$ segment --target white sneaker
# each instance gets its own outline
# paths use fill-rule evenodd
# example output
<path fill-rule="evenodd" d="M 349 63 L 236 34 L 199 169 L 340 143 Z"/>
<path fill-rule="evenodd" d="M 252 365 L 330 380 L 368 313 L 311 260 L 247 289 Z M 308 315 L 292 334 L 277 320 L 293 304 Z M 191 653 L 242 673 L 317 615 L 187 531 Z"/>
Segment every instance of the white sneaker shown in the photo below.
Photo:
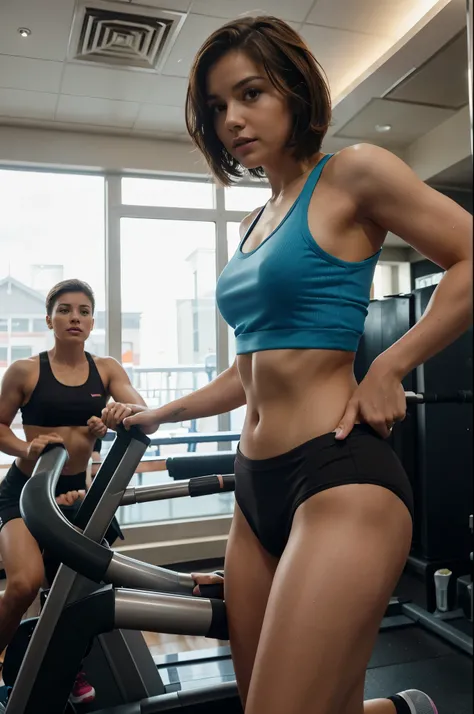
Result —
<path fill-rule="evenodd" d="M 409 690 L 402 692 L 397 693 L 408 705 L 411 714 L 438 714 L 438 711 L 434 703 L 428 695 L 418 690 Z"/>

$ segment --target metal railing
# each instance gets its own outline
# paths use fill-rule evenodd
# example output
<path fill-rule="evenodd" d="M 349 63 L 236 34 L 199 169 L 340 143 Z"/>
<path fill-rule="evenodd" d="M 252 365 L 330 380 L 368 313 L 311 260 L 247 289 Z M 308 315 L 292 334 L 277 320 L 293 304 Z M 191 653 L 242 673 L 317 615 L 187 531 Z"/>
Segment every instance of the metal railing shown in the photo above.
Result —
<path fill-rule="evenodd" d="M 139 392 L 150 408 L 156 408 L 187 395 L 212 381 L 216 375 L 215 356 L 210 354 L 208 363 L 202 364 L 189 364 L 153 367 L 139 366 L 130 366 L 125 368 L 133 385 L 138 392 Z M 198 432 L 197 419 L 177 423 L 175 428 L 191 434 Z M 196 441 L 189 441 L 187 445 L 187 452 L 196 452 Z M 155 454 L 160 455 L 159 445 L 154 444 L 157 448 Z"/>

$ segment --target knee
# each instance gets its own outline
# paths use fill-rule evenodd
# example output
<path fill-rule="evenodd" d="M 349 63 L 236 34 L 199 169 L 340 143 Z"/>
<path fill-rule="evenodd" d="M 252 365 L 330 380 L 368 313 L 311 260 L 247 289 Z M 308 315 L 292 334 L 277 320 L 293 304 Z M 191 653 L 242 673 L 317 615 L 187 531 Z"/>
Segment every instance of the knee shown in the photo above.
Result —
<path fill-rule="evenodd" d="M 43 583 L 43 573 L 21 573 L 13 577 L 7 578 L 7 586 L 5 591 L 4 598 L 10 609 L 20 611 L 24 613 L 34 601 Z"/>

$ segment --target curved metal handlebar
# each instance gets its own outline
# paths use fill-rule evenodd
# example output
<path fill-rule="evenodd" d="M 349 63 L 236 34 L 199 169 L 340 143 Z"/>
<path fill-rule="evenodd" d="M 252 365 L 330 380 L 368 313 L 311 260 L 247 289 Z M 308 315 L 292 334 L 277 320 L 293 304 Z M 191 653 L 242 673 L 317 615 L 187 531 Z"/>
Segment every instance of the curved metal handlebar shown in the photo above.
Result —
<path fill-rule="evenodd" d="M 116 429 L 117 438 L 129 440 L 134 439 L 140 441 L 148 446 L 150 445 L 150 440 L 138 426 L 132 426 L 128 429 L 124 428 L 123 424 L 119 424 Z"/>
<path fill-rule="evenodd" d="M 55 495 L 56 486 L 68 455 L 63 445 L 48 444 L 38 460 L 32 476 L 23 489 L 20 499 L 20 510 L 27 527 L 36 539 L 60 561 L 97 582 L 101 582 L 113 556 L 113 552 L 90 538 L 77 531 L 65 517 L 56 502 Z M 133 427 L 128 431 L 122 427 L 117 430 L 117 438 L 79 511 L 76 521 L 79 527 L 86 528 L 92 514 L 115 471 L 122 460 L 133 440 L 148 446 L 150 441 L 139 428 Z"/>
<path fill-rule="evenodd" d="M 107 569 L 113 553 L 78 532 L 62 513 L 55 499 L 55 491 L 58 480 L 67 458 L 67 451 L 62 445 L 52 444 L 47 446 L 38 461 L 32 476 L 25 485 L 20 497 L 20 512 L 29 530 L 36 539 L 59 560 L 78 570 L 85 569 L 91 579 L 100 582 L 103 574 Z M 81 565 L 77 568 L 73 566 L 75 562 Z"/>

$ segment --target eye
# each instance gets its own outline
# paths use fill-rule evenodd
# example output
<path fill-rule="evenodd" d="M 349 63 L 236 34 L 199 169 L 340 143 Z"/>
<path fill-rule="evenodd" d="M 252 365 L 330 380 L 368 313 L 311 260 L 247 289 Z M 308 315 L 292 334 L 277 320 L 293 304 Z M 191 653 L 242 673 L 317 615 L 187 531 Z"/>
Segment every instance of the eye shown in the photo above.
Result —
<path fill-rule="evenodd" d="M 225 105 L 219 104 L 214 104 L 209 107 L 212 114 L 218 114 L 225 110 Z"/>
<path fill-rule="evenodd" d="M 249 100 L 252 101 L 256 100 L 261 94 L 261 90 L 254 88 L 247 88 L 244 92 L 244 98 Z"/>

